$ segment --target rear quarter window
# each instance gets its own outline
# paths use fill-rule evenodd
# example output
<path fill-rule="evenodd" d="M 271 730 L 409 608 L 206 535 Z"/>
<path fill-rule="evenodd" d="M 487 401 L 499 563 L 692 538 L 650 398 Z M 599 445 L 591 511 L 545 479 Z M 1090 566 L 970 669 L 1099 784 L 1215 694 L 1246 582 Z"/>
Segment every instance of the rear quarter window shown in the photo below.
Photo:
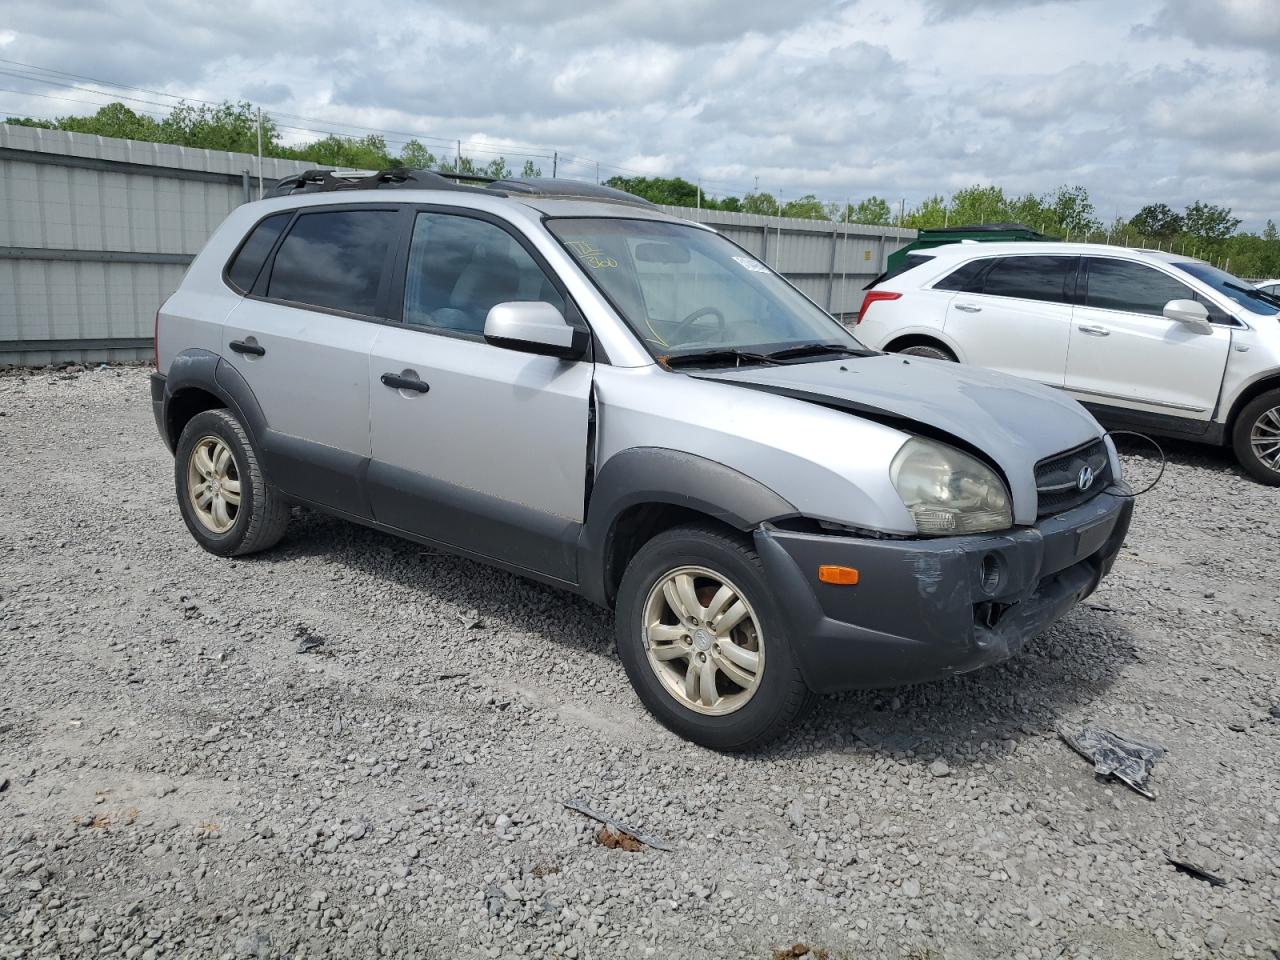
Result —
<path fill-rule="evenodd" d="M 265 218 L 254 227 L 227 265 L 226 278 L 231 285 L 242 294 L 251 290 L 265 261 L 280 234 L 284 230 L 293 214 L 290 211 Z"/>
<path fill-rule="evenodd" d="M 992 259 L 973 260 L 962 265 L 935 283 L 933 288 L 940 290 L 971 292 L 979 292 L 981 288 L 981 281 L 983 276 L 992 263 Z"/>

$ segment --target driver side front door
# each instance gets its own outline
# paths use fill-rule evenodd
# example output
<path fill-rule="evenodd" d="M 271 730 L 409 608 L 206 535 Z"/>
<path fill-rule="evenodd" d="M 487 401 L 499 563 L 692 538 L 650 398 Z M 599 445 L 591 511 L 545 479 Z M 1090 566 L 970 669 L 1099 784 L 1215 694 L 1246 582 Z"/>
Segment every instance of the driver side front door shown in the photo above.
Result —
<path fill-rule="evenodd" d="M 485 342 L 482 328 L 489 309 L 500 301 L 545 301 L 571 317 L 575 308 L 533 248 L 494 218 L 424 210 L 417 212 L 403 277 L 398 323 L 383 324 L 369 354 L 371 452 L 368 486 L 376 520 L 514 568 L 566 583 L 577 583 L 576 550 L 585 508 L 590 399 L 594 369 L 591 359 L 565 360 L 515 351 Z M 405 381 L 422 385 L 407 390 Z"/>

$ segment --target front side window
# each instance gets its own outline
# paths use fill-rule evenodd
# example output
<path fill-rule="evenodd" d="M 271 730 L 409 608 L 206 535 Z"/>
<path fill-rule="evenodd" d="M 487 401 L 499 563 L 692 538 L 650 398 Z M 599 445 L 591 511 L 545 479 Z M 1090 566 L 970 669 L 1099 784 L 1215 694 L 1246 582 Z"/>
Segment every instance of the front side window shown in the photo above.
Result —
<path fill-rule="evenodd" d="M 719 351 L 769 352 L 819 344 L 851 350 L 863 349 L 845 328 L 761 262 L 712 231 L 676 223 L 624 218 L 560 218 L 546 224 L 654 356 L 673 358 Z"/>
<path fill-rule="evenodd" d="M 403 321 L 408 324 L 481 336 L 489 310 L 499 303 L 515 301 L 540 301 L 554 304 L 564 315 L 566 302 L 531 255 L 504 229 L 484 220 L 457 215 L 423 212 L 416 216 L 405 281 Z"/>
<path fill-rule="evenodd" d="M 986 275 L 981 293 L 989 295 L 1069 304 L 1073 295 L 1078 258 L 1063 256 L 1017 256 L 1000 258 Z"/>
<path fill-rule="evenodd" d="M 1226 272 L 1201 261 L 1182 261 L 1173 263 L 1174 267 L 1204 282 L 1240 306 L 1253 313 L 1261 315 L 1273 315 L 1280 311 L 1280 304 L 1267 297 L 1259 297 L 1253 285 Z M 1269 293 L 1273 298 L 1276 293 L 1280 293 L 1280 285 L 1269 288 L 1261 288 L 1263 293 Z"/>
<path fill-rule="evenodd" d="M 1107 258 L 1089 258 L 1087 290 L 1085 305 L 1089 307 L 1158 316 L 1162 316 L 1165 305 L 1171 300 L 1180 299 L 1198 300 L 1195 292 L 1185 285 L 1158 270 L 1140 263 Z"/>
<path fill-rule="evenodd" d="M 251 290 L 258 275 L 277 239 L 292 217 L 292 212 L 286 212 L 265 218 L 256 225 L 245 240 L 229 264 L 227 270 L 227 278 L 236 289 L 242 293 L 246 293 Z"/>
<path fill-rule="evenodd" d="M 276 254 L 267 293 L 270 298 L 368 316 L 376 315 L 379 285 L 396 232 L 397 212 L 386 210 L 359 210 L 306 213 L 299 216 Z"/>

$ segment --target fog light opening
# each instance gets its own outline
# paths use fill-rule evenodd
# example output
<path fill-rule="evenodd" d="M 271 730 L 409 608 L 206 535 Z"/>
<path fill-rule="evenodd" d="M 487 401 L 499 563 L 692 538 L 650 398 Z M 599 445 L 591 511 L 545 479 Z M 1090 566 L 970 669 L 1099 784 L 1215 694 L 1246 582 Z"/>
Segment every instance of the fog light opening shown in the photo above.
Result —
<path fill-rule="evenodd" d="M 983 591 L 989 595 L 994 595 L 999 588 L 1001 577 L 1000 561 L 996 555 L 989 553 L 983 557 L 980 567 L 980 581 Z"/>

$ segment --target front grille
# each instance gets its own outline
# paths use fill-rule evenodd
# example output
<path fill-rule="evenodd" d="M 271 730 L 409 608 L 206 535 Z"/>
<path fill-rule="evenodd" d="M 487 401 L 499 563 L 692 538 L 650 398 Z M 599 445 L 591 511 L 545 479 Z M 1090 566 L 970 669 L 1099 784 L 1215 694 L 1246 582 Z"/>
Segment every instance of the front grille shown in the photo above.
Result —
<path fill-rule="evenodd" d="M 1084 503 L 1106 488 L 1111 483 L 1110 461 L 1105 443 L 1099 439 L 1075 449 L 1041 461 L 1036 465 L 1035 476 L 1038 494 L 1038 516 L 1043 517 L 1063 512 Z M 1092 481 L 1082 489 L 1080 483 L 1082 473 L 1086 467 L 1092 472 Z"/>

